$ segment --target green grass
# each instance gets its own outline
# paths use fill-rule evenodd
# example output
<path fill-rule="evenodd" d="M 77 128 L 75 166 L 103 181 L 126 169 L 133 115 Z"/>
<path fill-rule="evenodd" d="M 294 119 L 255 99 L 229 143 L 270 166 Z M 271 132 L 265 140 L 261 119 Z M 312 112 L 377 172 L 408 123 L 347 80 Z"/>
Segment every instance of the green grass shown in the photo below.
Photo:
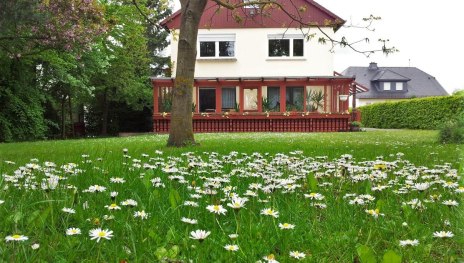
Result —
<path fill-rule="evenodd" d="M 462 154 L 460 145 L 442 145 L 437 143 L 437 131 L 373 131 L 357 133 L 286 133 L 202 134 L 195 136 L 200 146 L 179 149 L 165 147 L 167 137 L 162 135 L 116 138 L 0 144 L 0 200 L 5 201 L 0 206 L 0 262 L 115 262 L 126 260 L 130 262 L 148 262 L 174 260 L 200 262 L 255 262 L 272 253 L 279 262 L 296 262 L 288 253 L 294 249 L 306 253 L 305 262 L 372 262 L 401 257 L 404 262 L 452 262 L 464 259 L 464 213 L 462 209 L 462 195 L 443 185 L 448 182 L 464 186 L 463 180 L 458 178 Z M 249 196 L 244 208 L 236 211 L 227 206 L 232 192 L 243 197 L 247 190 L 256 191 L 257 197 Z M 110 240 L 90 241 L 89 231 L 99 227 L 112 230 L 114 235 Z M 355 197 L 346 194 L 369 194 L 376 199 L 365 205 L 349 205 Z M 202 229 L 212 232 L 202 243 L 189 238 L 190 231 Z M 205 206 L 221 203 L 228 212 L 224 215 L 213 215 Z M 55 175 L 61 177 L 55 189 L 42 189 L 42 184 Z M 23 242 L 14 241 L 6 242 L 4 238 L 14 234 L 26 235 L 29 239 Z M 455 235 L 451 238 L 433 238 L 433 232 L 442 230 L 450 231 Z M 428 209 L 416 210 L 406 203 L 414 199 L 420 200 Z M 104 193 L 91 193 L 84 191 L 94 184 L 108 188 Z M 261 215 L 261 209 L 271 208 L 279 212 L 279 218 Z M 399 246 L 399 240 L 418 239 L 419 246 Z M 74 236 L 65 236 L 68 227 L 79 227 L 83 234 Z M 304 197 L 310 193 L 321 193 L 325 198 L 317 202 Z M 137 201 L 138 207 L 127 207 L 119 204 L 127 198 Z M 241 248 L 236 252 L 228 252 L 223 247 L 227 244 L 237 244 Z M 147 219 L 134 218 L 133 213 L 143 210 L 150 214 Z M 417 183 L 431 183 L 425 191 L 412 190 Z M 59 166 L 68 163 L 75 163 L 79 166 L 67 172 Z M 181 222 L 182 216 L 198 220 L 197 226 Z M 295 224 L 294 230 L 280 230 L 279 223 Z M 384 214 L 377 219 L 366 213 L 369 208 Z M 121 205 L 121 210 L 111 211 L 104 207 L 114 203 Z M 446 200 L 456 200 L 460 205 L 448 207 L 441 203 Z M 197 201 L 199 207 L 183 206 L 185 200 Z M 125 184 L 111 183 L 110 178 L 124 178 Z M 166 187 L 155 187 L 152 181 L 157 177 Z M 56 163 L 56 168 L 44 169 L 45 161 Z M 66 207 L 75 209 L 76 214 L 67 214 L 61 210 Z M 326 204 L 326 210 L 313 207 L 315 203 Z M 249 187 L 260 183 L 265 189 L 255 190 Z M 263 186 L 282 185 L 269 192 Z M 238 233 L 238 239 L 230 239 L 228 234 Z M 213 189 L 218 192 L 215 196 L 204 192 Z M 376 191 L 377 186 L 389 186 L 386 190 Z M 30 247 L 35 243 L 41 245 L 36 251 Z M 112 191 L 119 193 L 114 199 L 109 195 Z M 124 148 L 128 149 L 127 156 L 122 153 Z M 192 198 L 195 192 L 200 199 Z M 407 193 L 398 193 L 402 189 Z"/>

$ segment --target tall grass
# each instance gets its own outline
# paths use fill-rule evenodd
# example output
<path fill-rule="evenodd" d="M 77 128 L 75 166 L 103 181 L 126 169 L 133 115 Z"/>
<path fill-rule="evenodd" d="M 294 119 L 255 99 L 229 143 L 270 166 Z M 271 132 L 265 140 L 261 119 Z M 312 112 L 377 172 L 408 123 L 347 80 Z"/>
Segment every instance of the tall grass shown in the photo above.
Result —
<path fill-rule="evenodd" d="M 362 133 L 311 134 L 205 134 L 196 136 L 200 146 L 181 149 L 165 148 L 166 136 L 154 136 L 6 144 L 0 145 L 0 200 L 4 201 L 0 206 L 0 261 L 15 262 L 151 262 L 161 261 L 204 262 L 254 262 L 272 254 L 280 262 L 293 262 L 297 260 L 289 256 L 290 251 L 298 250 L 305 254 L 304 262 L 369 262 L 400 259 L 406 262 L 443 262 L 463 259 L 464 226 L 461 194 L 455 191 L 464 185 L 457 172 L 461 159 L 460 145 L 443 145 L 435 143 L 437 133 L 426 131 L 364 132 Z M 234 210 L 226 205 L 234 195 L 244 197 L 248 189 L 258 196 L 249 196 L 244 208 Z M 89 231 L 96 228 L 109 229 L 115 234 L 110 240 L 90 241 Z M 210 235 L 202 242 L 189 238 L 190 232 L 197 229 L 211 231 Z M 374 200 L 361 205 L 348 204 L 357 197 L 350 194 L 373 196 Z M 209 213 L 205 206 L 221 204 L 227 211 L 225 215 Z M 450 238 L 435 238 L 432 233 L 442 230 L 450 231 L 455 235 Z M 26 241 L 3 241 L 5 237 L 16 234 L 28 236 Z M 260 214 L 265 207 L 279 211 L 279 218 Z M 418 246 L 401 246 L 399 240 L 418 239 Z M 67 236 L 65 231 L 71 227 L 80 228 L 82 235 Z M 413 208 L 409 201 L 419 199 L 427 209 Z M 240 250 L 231 253 L 223 248 L 227 244 L 237 244 Z M 137 207 L 124 206 L 120 203 L 128 199 L 136 200 Z M 311 193 L 322 194 L 322 200 L 312 200 L 304 196 Z M 136 211 L 144 211 L 150 215 L 145 220 L 134 216 Z M 181 217 L 196 219 L 199 224 L 193 225 L 182 222 Z M 106 187 L 104 192 L 86 191 L 95 185 Z M 295 224 L 295 229 L 279 229 L 279 223 Z M 447 200 L 456 200 L 459 206 L 447 206 L 442 203 Z M 59 177 L 57 187 L 51 187 L 49 178 Z M 376 218 L 365 211 L 371 209 L 383 214 Z M 184 206 L 184 201 L 195 201 L 199 207 Z M 106 207 L 114 203 L 120 206 L 121 210 L 110 210 Z M 421 182 L 429 184 L 425 190 L 416 189 Z M 75 209 L 74 215 L 64 212 L 64 207 Z M 111 178 L 123 178 L 125 183 L 111 182 Z M 229 234 L 238 234 L 237 239 L 230 239 Z M 32 244 L 39 244 L 39 249 L 32 249 Z M 76 167 L 62 165 L 75 162 Z M 447 188 L 452 183 L 458 184 L 453 188 Z M 387 186 L 382 190 L 375 189 L 381 186 Z"/>

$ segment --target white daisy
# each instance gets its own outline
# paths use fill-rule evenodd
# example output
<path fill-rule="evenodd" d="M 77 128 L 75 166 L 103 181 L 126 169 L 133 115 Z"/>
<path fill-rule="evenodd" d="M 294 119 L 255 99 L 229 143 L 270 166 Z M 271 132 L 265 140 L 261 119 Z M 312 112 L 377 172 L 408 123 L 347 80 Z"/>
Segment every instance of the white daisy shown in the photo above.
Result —
<path fill-rule="evenodd" d="M 66 207 L 61 210 L 66 213 L 74 214 L 77 212 L 75 210 L 71 208 L 66 208 Z"/>
<path fill-rule="evenodd" d="M 261 214 L 264 215 L 273 216 L 271 217 L 278 218 L 279 216 L 279 212 L 274 210 L 270 208 L 266 208 L 266 209 L 261 210 Z"/>
<path fill-rule="evenodd" d="M 103 230 L 100 228 L 96 228 L 98 229 L 94 229 L 90 230 L 89 235 L 91 238 L 91 240 L 96 240 L 98 243 L 102 238 L 105 239 L 110 240 L 113 235 L 113 231 L 108 230 L 108 229 Z"/>
<path fill-rule="evenodd" d="M 8 236 L 5 238 L 6 242 L 13 241 L 24 241 L 28 240 L 28 237 L 23 235 L 15 234 L 16 235 L 12 235 Z"/>
<path fill-rule="evenodd" d="M 279 223 L 279 225 L 278 225 L 280 229 L 284 230 L 285 229 L 294 229 L 295 225 L 287 223 Z"/>
<path fill-rule="evenodd" d="M 206 207 L 207 209 L 208 210 L 213 213 L 218 214 L 223 214 L 225 215 L 227 211 L 227 210 L 222 207 L 222 205 L 210 205 Z"/>
<path fill-rule="evenodd" d="M 68 236 L 75 235 L 79 235 L 81 234 L 81 230 L 78 228 L 68 228 L 66 231 L 66 235 L 70 235 Z"/>
<path fill-rule="evenodd" d="M 224 248 L 228 251 L 232 251 L 234 252 L 239 250 L 239 246 L 238 245 L 234 245 L 228 244 L 229 245 L 225 245 Z"/>
<path fill-rule="evenodd" d="M 191 231 L 190 236 L 191 239 L 195 239 L 201 241 L 202 241 L 209 236 L 211 232 L 210 231 L 200 230 L 194 230 L 196 231 Z"/>
<path fill-rule="evenodd" d="M 400 246 L 404 247 L 405 246 L 416 246 L 420 243 L 419 242 L 417 239 L 413 240 L 409 240 L 409 239 L 407 240 L 401 240 L 399 241 L 400 245 Z"/>
<path fill-rule="evenodd" d="M 305 253 L 297 251 L 290 251 L 290 257 L 292 257 L 296 259 L 301 259 L 305 258 L 306 254 L 305 256 Z"/>
<path fill-rule="evenodd" d="M 433 236 L 439 238 L 450 238 L 454 236 L 454 234 L 450 231 L 438 231 L 433 233 Z"/>
<path fill-rule="evenodd" d="M 195 219 L 192 219 L 184 217 L 183 218 L 182 216 L 181 221 L 189 224 L 196 224 L 199 222 Z"/>

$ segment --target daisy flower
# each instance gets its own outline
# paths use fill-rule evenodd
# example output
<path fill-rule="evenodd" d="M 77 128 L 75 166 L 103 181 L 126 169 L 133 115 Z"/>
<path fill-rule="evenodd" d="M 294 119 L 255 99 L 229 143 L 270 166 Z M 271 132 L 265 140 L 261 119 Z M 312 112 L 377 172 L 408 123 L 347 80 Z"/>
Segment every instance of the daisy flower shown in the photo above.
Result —
<path fill-rule="evenodd" d="M 218 214 L 222 214 L 226 215 L 224 214 L 228 211 L 221 206 L 223 205 L 210 205 L 206 207 L 207 209 L 208 210 L 213 213 Z"/>
<path fill-rule="evenodd" d="M 77 212 L 75 210 L 71 208 L 66 208 L 66 207 L 61 210 L 66 213 L 74 214 Z"/>
<path fill-rule="evenodd" d="M 313 200 L 323 200 L 325 198 L 322 194 L 318 193 L 311 193 L 309 194 L 304 194 L 305 197 L 310 199 Z"/>
<path fill-rule="evenodd" d="M 68 228 L 66 231 L 66 235 L 70 236 L 73 235 L 79 235 L 81 234 L 81 230 L 78 228 Z"/>
<path fill-rule="evenodd" d="M 146 213 L 143 209 L 142 211 L 138 211 L 134 212 L 133 216 L 135 217 L 133 218 L 139 218 L 143 220 L 143 219 L 147 219 L 149 215 L 149 213 Z"/>
<path fill-rule="evenodd" d="M 450 238 L 454 236 L 454 234 L 450 231 L 438 231 L 433 233 L 433 236 L 439 238 Z"/>
<path fill-rule="evenodd" d="M 112 205 L 105 205 L 105 209 L 106 208 L 109 210 L 120 210 L 121 208 L 121 207 L 114 203 L 110 204 Z"/>
<path fill-rule="evenodd" d="M 451 206 L 449 207 L 454 206 L 458 206 L 459 204 L 457 201 L 453 200 L 448 200 L 444 201 L 441 203 L 447 206 Z"/>
<path fill-rule="evenodd" d="M 204 240 L 205 238 L 209 236 L 211 232 L 210 231 L 200 230 L 194 230 L 196 231 L 191 231 L 190 236 L 191 239 L 195 239 L 200 241 L 200 242 Z"/>
<path fill-rule="evenodd" d="M 247 198 L 233 197 L 230 204 L 229 202 L 227 205 L 228 206 L 234 209 L 239 209 L 243 207 L 248 200 Z"/>
<path fill-rule="evenodd" d="M 192 219 L 184 217 L 182 217 L 181 220 L 182 222 L 190 224 L 196 224 L 199 222 L 195 219 Z"/>
<path fill-rule="evenodd" d="M 113 183 L 119 183 L 121 184 L 126 182 L 124 178 L 118 177 L 112 177 L 111 179 L 110 177 L 110 182 Z"/>
<path fill-rule="evenodd" d="M 198 203 L 193 201 L 185 201 L 183 205 L 185 206 L 198 207 L 199 207 Z"/>
<path fill-rule="evenodd" d="M 285 229 L 294 229 L 295 225 L 287 223 L 279 223 L 279 225 L 278 225 L 280 229 L 284 230 Z"/>
<path fill-rule="evenodd" d="M 40 244 L 36 243 L 35 243 L 31 245 L 31 249 L 36 250 L 40 247 Z"/>
<path fill-rule="evenodd" d="M 370 216 L 371 214 L 374 218 L 378 218 L 380 216 L 384 216 L 384 214 L 379 212 L 379 209 L 374 209 L 376 210 L 371 209 L 369 210 L 365 210 L 365 212 L 369 214 Z"/>
<path fill-rule="evenodd" d="M 0 205 L 4 203 L 5 201 L 4 200 L 0 200 Z"/>
<path fill-rule="evenodd" d="M 228 244 L 229 245 L 225 245 L 224 248 L 228 251 L 232 251 L 234 252 L 239 250 L 239 246 L 238 245 L 234 245 Z"/>
<path fill-rule="evenodd" d="M 113 231 L 111 231 L 107 229 L 103 230 L 101 228 L 98 228 L 90 230 L 89 235 L 91 238 L 91 240 L 96 240 L 98 243 L 102 238 L 105 239 L 110 240 L 113 235 Z"/>
<path fill-rule="evenodd" d="M 407 240 L 400 240 L 399 242 L 401 247 L 402 245 L 402 247 L 409 246 L 416 246 L 420 243 L 419 242 L 417 239 L 413 240 L 409 240 L 409 239 Z"/>
<path fill-rule="evenodd" d="M 305 258 L 306 254 L 305 256 L 305 253 L 297 251 L 290 251 L 290 257 L 292 257 L 296 259 L 301 259 Z"/>
<path fill-rule="evenodd" d="M 126 200 L 121 202 L 120 204 L 123 206 L 129 206 L 134 207 L 138 205 L 137 201 L 136 201 L 132 199 L 128 199 Z"/>
<path fill-rule="evenodd" d="M 228 234 L 229 238 L 234 239 L 238 238 L 238 234 L 229 234 L 229 236 Z"/>
<path fill-rule="evenodd" d="M 271 217 L 278 218 L 279 216 L 279 212 L 274 210 L 270 208 L 266 208 L 266 209 L 261 210 L 261 214 L 264 215 L 273 216 Z"/>
<path fill-rule="evenodd" d="M 268 255 L 263 257 L 263 259 L 269 263 L 279 263 L 276 259 L 275 261 L 275 257 L 274 254 L 270 254 Z"/>
<path fill-rule="evenodd" d="M 24 241 L 28 240 L 28 237 L 23 235 L 15 234 L 16 235 L 12 235 L 8 236 L 5 238 L 6 242 L 13 241 Z"/>

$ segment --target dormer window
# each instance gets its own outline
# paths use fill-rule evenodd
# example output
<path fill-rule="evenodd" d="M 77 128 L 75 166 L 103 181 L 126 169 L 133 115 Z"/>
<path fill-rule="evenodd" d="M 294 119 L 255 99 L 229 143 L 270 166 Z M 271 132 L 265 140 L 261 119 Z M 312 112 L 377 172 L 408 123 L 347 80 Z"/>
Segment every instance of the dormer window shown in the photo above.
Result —
<path fill-rule="evenodd" d="M 199 58 L 235 58 L 235 34 L 205 34 L 198 36 L 199 44 Z"/>
<path fill-rule="evenodd" d="M 281 57 L 294 57 L 296 58 L 304 56 L 304 40 L 303 36 L 299 35 L 268 35 L 268 55 L 270 58 Z"/>
<path fill-rule="evenodd" d="M 391 83 L 389 82 L 384 82 L 383 85 L 383 90 L 386 91 L 390 91 L 391 89 Z"/>
<path fill-rule="evenodd" d="M 402 82 L 397 82 L 396 85 L 396 90 L 399 91 L 403 91 L 404 89 L 404 83 Z"/>

